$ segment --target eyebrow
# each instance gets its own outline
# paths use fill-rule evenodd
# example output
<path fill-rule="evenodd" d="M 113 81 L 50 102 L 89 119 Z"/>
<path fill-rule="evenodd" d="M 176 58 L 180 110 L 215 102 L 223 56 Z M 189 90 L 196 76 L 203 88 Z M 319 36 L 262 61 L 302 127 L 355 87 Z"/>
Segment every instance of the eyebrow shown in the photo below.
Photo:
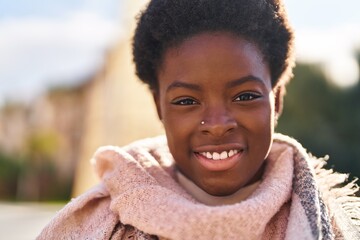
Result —
<path fill-rule="evenodd" d="M 228 88 L 230 88 L 246 83 L 244 82 L 254 81 L 259 83 L 265 86 L 265 82 L 262 79 L 252 75 L 248 75 L 248 76 L 243 77 L 239 79 L 234 80 L 226 84 L 227 89 Z"/>
<path fill-rule="evenodd" d="M 201 90 L 201 87 L 199 85 L 188 83 L 183 82 L 179 81 L 176 81 L 172 83 L 167 87 L 166 92 L 167 92 L 173 89 L 180 88 L 184 88 L 192 90 L 199 91 Z"/>
<path fill-rule="evenodd" d="M 264 81 L 262 79 L 252 75 L 248 75 L 239 79 L 234 80 L 226 84 L 227 89 L 228 88 L 230 88 L 246 83 L 244 82 L 255 81 L 263 85 L 265 85 Z M 167 87 L 166 92 L 168 92 L 174 89 L 179 88 L 184 88 L 192 90 L 199 91 L 201 90 L 201 87 L 199 85 L 195 84 L 187 83 L 179 81 L 176 81 L 172 83 Z"/>

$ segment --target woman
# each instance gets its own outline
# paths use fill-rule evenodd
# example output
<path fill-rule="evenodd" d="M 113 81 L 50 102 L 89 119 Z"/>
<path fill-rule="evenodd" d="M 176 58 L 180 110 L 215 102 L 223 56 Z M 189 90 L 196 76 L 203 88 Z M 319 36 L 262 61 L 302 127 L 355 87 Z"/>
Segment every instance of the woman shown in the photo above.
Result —
<path fill-rule="evenodd" d="M 68 204 L 41 233 L 38 239 L 65 238 L 84 239 L 124 239 L 132 237 L 138 239 L 329 239 L 338 238 L 359 239 L 359 199 L 351 196 L 358 188 L 352 183 L 342 188 L 333 187 L 345 181 L 346 176 L 323 169 L 324 161 L 309 156 L 299 143 L 289 137 L 273 133 L 277 118 L 281 113 L 284 89 L 291 76 L 294 64 L 293 47 L 293 33 L 288 23 L 284 7 L 281 2 L 274 0 L 152 0 L 140 17 L 134 38 L 133 51 L 137 74 L 142 81 L 148 84 L 153 94 L 159 117 L 165 128 L 166 136 L 138 141 L 125 147 L 102 147 L 95 154 L 93 161 L 96 170 L 101 179 L 101 184 Z"/>

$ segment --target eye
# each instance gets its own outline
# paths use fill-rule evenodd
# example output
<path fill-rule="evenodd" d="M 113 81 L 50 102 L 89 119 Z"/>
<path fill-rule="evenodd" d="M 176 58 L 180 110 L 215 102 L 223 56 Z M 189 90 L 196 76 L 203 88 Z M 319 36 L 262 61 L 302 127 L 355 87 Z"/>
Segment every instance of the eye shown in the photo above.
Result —
<path fill-rule="evenodd" d="M 243 93 L 237 96 L 234 100 L 235 101 L 250 101 L 261 97 L 261 95 L 260 94 L 248 92 L 249 93 Z"/>
<path fill-rule="evenodd" d="M 200 104 L 197 101 L 191 98 L 180 98 L 182 99 L 177 99 L 171 102 L 172 104 L 177 105 L 193 105 Z"/>

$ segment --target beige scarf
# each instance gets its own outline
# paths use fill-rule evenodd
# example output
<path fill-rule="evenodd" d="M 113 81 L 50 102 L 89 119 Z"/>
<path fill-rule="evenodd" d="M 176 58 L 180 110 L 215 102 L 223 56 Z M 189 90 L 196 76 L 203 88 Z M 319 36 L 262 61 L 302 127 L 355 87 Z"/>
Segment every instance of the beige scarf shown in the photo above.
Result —
<path fill-rule="evenodd" d="M 48 239 L 55 236 L 96 239 L 108 239 L 129 234 L 141 239 L 150 239 L 153 235 L 166 239 L 331 239 L 335 236 L 332 228 L 338 236 L 358 237 L 358 231 L 352 221 L 340 219 L 336 216 L 345 216 L 349 213 L 353 216 L 358 216 L 359 202 L 357 198 L 344 196 L 352 193 L 354 188 L 353 183 L 341 191 L 337 189 L 337 196 L 329 190 L 329 187 L 344 181 L 344 175 L 335 174 L 321 169 L 324 162 L 311 159 L 296 141 L 281 135 L 276 135 L 267 161 L 267 165 L 261 182 L 258 187 L 247 199 L 235 204 L 219 206 L 208 206 L 198 202 L 177 183 L 172 158 L 168 151 L 164 137 L 139 141 L 125 148 L 111 147 L 103 147 L 98 150 L 93 160 L 95 168 L 104 184 L 71 202 L 44 230 L 38 239 Z M 322 199 L 319 195 L 318 180 L 319 178 L 326 196 L 326 206 L 335 207 L 351 202 L 358 207 L 347 211 L 341 211 L 342 215 L 330 210 L 330 217 Z M 338 228 L 338 222 L 345 222 L 346 232 Z M 316 177 L 315 169 L 320 177 Z"/>

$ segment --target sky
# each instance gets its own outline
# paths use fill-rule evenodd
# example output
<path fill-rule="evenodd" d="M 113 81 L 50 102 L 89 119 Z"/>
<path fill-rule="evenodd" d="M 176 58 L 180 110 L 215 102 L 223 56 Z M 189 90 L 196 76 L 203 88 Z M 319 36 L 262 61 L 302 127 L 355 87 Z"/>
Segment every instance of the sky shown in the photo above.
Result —
<path fill-rule="evenodd" d="M 30 0 L 18 0 L 14 1 L 0 0 L 0 104 L 7 99 L 14 101 L 26 101 L 54 86 L 74 84 L 90 77 L 100 68 L 104 61 L 105 54 L 115 43 L 121 33 L 120 20 L 120 1 L 110 0 L 54 0 L 50 1 Z"/>
<path fill-rule="evenodd" d="M 52 86 L 77 83 L 92 76 L 103 65 L 106 52 L 113 47 L 116 42 L 122 35 L 122 11 L 125 0 L 54 0 L 50 1 L 30 0 L 0 0 L 0 105 L 7 100 L 17 101 L 22 100 L 26 101 L 33 98 Z M 284 0 L 291 22 L 295 28 L 296 38 L 296 48 L 298 60 L 321 64 L 328 75 L 332 79 L 339 85 L 344 87 L 353 85 L 358 78 L 359 70 L 353 55 L 354 49 L 360 48 L 360 0 Z"/>
<path fill-rule="evenodd" d="M 285 5 L 287 8 L 290 20 L 295 29 L 296 39 L 297 60 L 314 63 L 320 63 L 328 77 L 335 82 L 338 86 L 347 87 L 354 85 L 359 79 L 359 69 L 354 54 L 356 49 L 360 50 L 360 0 L 344 0 L 340 1 L 334 0 L 285 0 Z"/>

